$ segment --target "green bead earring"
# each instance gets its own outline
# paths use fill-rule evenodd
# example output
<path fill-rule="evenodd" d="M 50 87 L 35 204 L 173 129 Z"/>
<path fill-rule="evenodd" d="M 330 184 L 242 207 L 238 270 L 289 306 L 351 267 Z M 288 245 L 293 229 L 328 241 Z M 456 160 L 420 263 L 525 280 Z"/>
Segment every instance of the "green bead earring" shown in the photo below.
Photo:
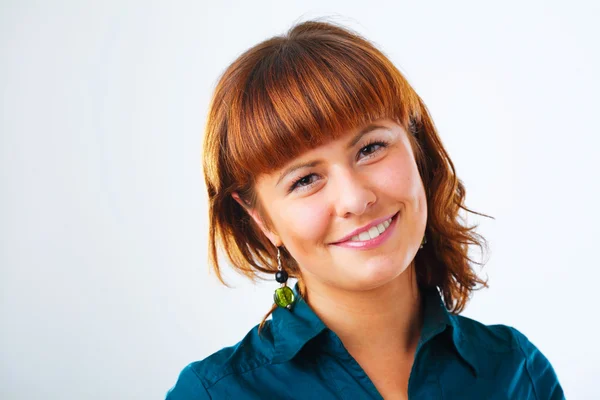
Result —
<path fill-rule="evenodd" d="M 427 242 L 426 235 L 424 235 L 420 246 L 420 249 L 424 247 L 424 246 Z"/>
<path fill-rule="evenodd" d="M 274 301 L 277 306 L 291 310 L 291 309 L 295 299 L 294 293 L 292 289 L 288 287 L 286 283 L 288 278 L 288 274 L 282 269 L 280 250 L 278 246 L 277 250 L 278 268 L 276 275 L 276 281 L 281 284 L 280 288 L 276 289 L 274 295 Z"/>

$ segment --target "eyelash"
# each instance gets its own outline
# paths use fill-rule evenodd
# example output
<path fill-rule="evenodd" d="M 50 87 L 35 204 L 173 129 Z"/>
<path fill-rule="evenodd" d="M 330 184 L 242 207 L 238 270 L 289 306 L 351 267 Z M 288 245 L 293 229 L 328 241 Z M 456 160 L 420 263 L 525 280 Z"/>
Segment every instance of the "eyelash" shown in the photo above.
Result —
<path fill-rule="evenodd" d="M 302 186 L 297 186 L 301 181 L 316 174 L 312 173 L 307 175 L 297 178 L 290 186 L 288 193 L 290 193 L 296 190 L 306 190 L 311 184 L 306 185 Z M 381 140 L 371 140 L 364 145 L 360 150 L 359 153 L 363 151 L 364 149 L 375 145 L 379 145 L 382 149 L 388 147 L 388 142 Z M 370 156 L 379 150 L 374 150 L 365 157 Z"/>

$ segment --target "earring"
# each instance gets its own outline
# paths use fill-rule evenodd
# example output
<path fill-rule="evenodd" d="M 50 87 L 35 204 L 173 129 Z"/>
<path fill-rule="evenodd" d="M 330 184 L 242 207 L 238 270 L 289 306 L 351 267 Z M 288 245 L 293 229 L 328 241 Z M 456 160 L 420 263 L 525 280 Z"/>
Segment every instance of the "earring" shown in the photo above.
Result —
<path fill-rule="evenodd" d="M 288 278 L 288 274 L 282 268 L 280 250 L 278 246 L 277 250 L 278 270 L 275 276 L 276 281 L 281 284 L 280 288 L 276 289 L 274 293 L 274 301 L 279 307 L 286 308 L 289 310 L 291 310 L 295 297 L 294 293 L 292 289 L 288 287 L 286 283 Z"/>
<path fill-rule="evenodd" d="M 422 249 L 427 242 L 426 235 L 424 235 L 420 246 L 420 249 Z"/>

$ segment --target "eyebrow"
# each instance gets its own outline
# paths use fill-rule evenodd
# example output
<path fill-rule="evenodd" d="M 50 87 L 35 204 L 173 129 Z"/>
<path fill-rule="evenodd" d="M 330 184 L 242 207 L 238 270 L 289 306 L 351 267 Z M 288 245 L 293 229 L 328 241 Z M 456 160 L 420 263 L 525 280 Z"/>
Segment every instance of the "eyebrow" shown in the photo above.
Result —
<path fill-rule="evenodd" d="M 371 123 L 359 131 L 349 142 L 346 149 L 350 149 L 358 143 L 362 137 L 371 132 L 378 129 L 388 129 L 388 127 L 380 124 Z M 279 185 L 282 179 L 289 174 L 299 169 L 307 167 L 314 167 L 318 165 L 322 164 L 323 160 L 316 160 L 293 165 L 288 168 L 281 173 L 277 181 L 275 186 Z"/>

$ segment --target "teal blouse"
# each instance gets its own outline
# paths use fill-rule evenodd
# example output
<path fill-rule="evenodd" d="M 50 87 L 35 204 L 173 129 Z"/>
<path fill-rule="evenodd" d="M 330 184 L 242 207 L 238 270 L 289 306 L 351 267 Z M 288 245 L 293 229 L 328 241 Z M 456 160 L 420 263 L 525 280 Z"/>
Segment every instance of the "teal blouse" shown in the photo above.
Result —
<path fill-rule="evenodd" d="M 277 308 L 264 326 L 259 337 L 256 326 L 236 345 L 224 348 L 202 360 L 190 363 L 181 372 L 175 384 L 166 394 L 166 400 L 244 399 L 383 399 L 364 371 L 345 348 L 338 336 L 324 324 L 299 294 L 297 284 L 293 289 L 297 297 L 292 310 Z M 469 318 L 448 312 L 437 289 L 423 289 L 424 321 L 409 380 L 408 399 L 565 399 L 563 391 L 553 368 L 548 360 L 525 335 L 512 327 L 504 325 L 485 325 Z"/>

